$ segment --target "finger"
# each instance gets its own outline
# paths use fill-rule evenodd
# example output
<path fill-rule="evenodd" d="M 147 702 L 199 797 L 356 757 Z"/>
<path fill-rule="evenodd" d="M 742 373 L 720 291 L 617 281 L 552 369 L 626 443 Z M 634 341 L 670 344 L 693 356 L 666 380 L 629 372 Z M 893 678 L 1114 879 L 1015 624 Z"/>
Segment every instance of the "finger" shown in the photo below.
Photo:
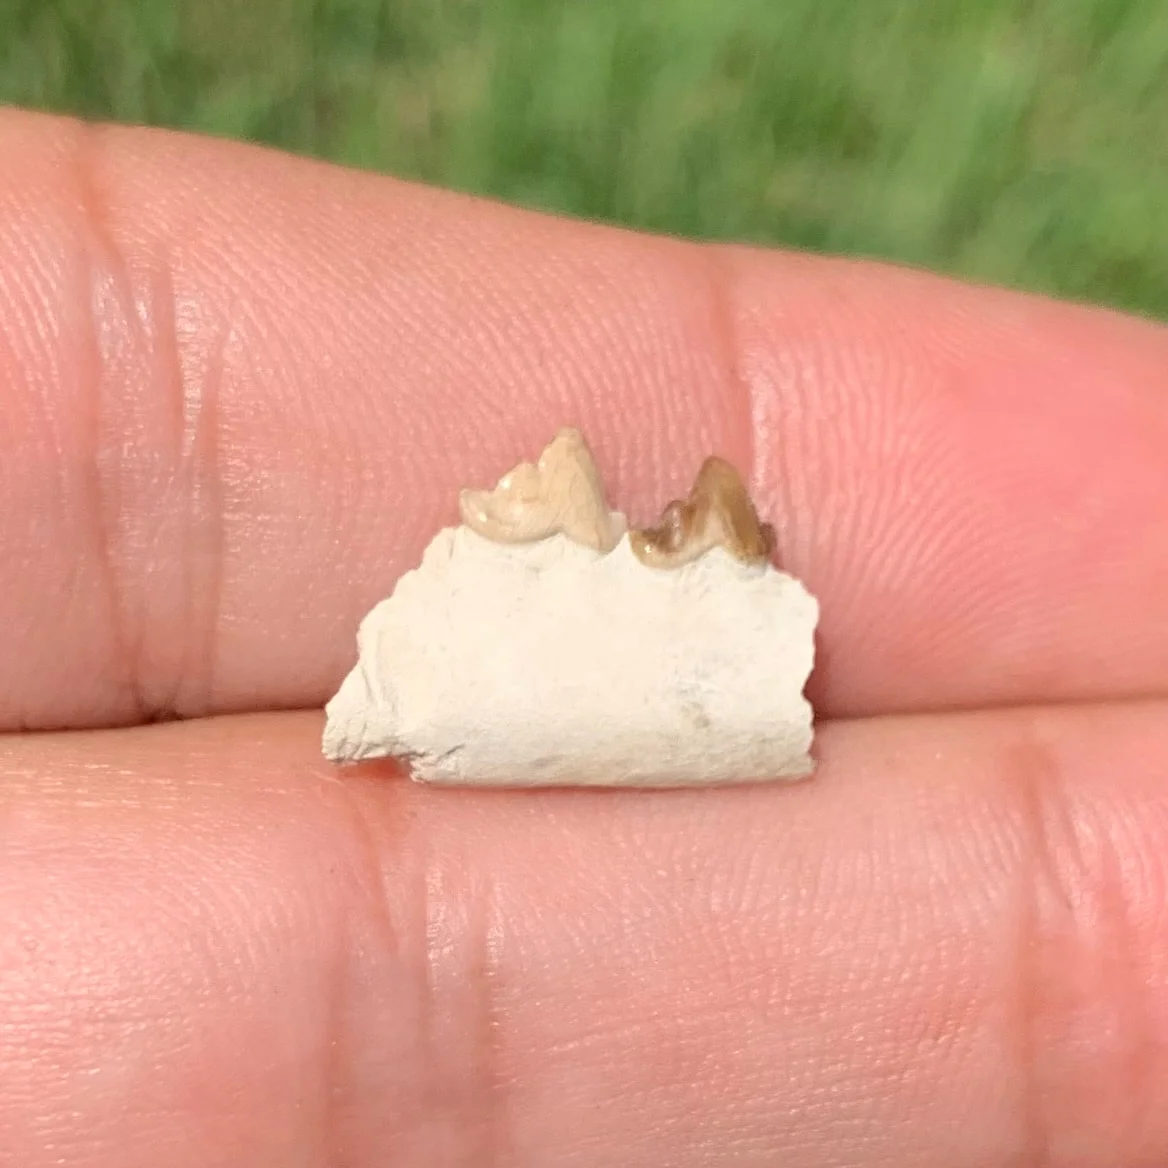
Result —
<path fill-rule="evenodd" d="M 435 527 L 454 519 L 457 486 L 488 482 L 566 423 L 580 424 L 594 442 L 615 503 L 642 519 L 686 487 L 702 456 L 716 450 L 753 471 L 762 510 L 778 522 L 781 559 L 823 600 L 822 649 L 815 696 L 825 715 L 1164 692 L 1168 679 L 1168 334 L 1151 324 L 951 285 L 926 276 L 788 256 L 716 251 L 535 216 L 228 144 L 10 115 L 0 123 L 0 377 L 8 419 L 1 459 L 9 569 L 1 581 L 0 706 L 7 727 L 103 724 L 158 716 L 320 703 L 352 662 L 356 621 L 413 564 Z"/>
<path fill-rule="evenodd" d="M 892 719 L 829 726 L 819 779 L 802 785 L 696 793 L 442 793 L 391 780 L 384 771 L 339 783 L 316 759 L 317 715 L 279 715 L 4 742 L 0 810 L 0 1163 L 43 1165 L 443 1165 L 912 1165 L 1036 1163 L 1081 1167 L 1168 1163 L 1168 796 L 1168 708 L 1149 705 Z"/>

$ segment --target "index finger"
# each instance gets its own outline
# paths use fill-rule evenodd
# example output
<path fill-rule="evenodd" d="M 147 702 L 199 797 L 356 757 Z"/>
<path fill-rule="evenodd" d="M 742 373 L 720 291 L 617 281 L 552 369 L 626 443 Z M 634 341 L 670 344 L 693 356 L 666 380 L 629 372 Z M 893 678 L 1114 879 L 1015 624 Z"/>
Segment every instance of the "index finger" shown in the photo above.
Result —
<path fill-rule="evenodd" d="M 761 510 L 777 524 L 780 560 L 822 599 L 822 651 L 815 698 L 826 715 L 1159 693 L 1168 682 L 1168 333 L 1154 325 L 877 267 L 697 246 L 565 222 L 225 143 L 9 114 L 0 120 L 0 380 L 9 424 L 0 440 L 8 569 L 0 580 L 0 705 L 6 726 L 76 726 L 322 702 L 351 663 L 356 621 L 416 559 L 435 528 L 454 519 L 457 486 L 488 482 L 564 424 L 580 425 L 594 444 L 614 502 L 640 520 L 684 489 L 703 455 L 718 451 L 750 473 Z"/>

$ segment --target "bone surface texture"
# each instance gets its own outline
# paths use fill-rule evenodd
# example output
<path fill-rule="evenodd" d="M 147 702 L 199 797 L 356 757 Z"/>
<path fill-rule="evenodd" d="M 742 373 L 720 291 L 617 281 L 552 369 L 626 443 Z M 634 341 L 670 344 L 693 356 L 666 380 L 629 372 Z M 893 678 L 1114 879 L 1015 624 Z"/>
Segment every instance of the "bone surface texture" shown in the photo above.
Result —
<path fill-rule="evenodd" d="M 817 604 L 800 582 L 769 564 L 774 534 L 759 518 L 735 470 L 721 459 L 707 459 L 687 500 L 670 503 L 657 526 L 628 531 L 622 515 L 609 510 L 592 457 L 578 432 L 562 431 L 535 464 L 522 464 L 487 491 L 463 491 L 460 501 L 463 525 L 439 531 L 416 568 L 362 622 L 358 636 L 359 661 L 328 706 L 323 752 L 338 762 L 397 756 L 421 782 L 484 786 L 691 786 L 803 777 L 811 772 L 812 710 L 802 692 L 813 664 Z"/>

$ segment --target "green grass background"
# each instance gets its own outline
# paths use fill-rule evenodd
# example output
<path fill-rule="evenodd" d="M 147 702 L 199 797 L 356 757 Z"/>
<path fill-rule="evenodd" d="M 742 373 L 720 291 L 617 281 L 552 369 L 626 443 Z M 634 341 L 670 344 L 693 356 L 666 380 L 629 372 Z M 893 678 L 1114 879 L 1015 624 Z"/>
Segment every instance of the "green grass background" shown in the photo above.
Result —
<path fill-rule="evenodd" d="M 951 273 L 1101 302 L 1168 319 L 1168 0 L 136 0 L 0 0 L 0 100 L 93 116 L 210 131 L 579 215 L 703 238 L 738 239 L 892 258 Z"/>

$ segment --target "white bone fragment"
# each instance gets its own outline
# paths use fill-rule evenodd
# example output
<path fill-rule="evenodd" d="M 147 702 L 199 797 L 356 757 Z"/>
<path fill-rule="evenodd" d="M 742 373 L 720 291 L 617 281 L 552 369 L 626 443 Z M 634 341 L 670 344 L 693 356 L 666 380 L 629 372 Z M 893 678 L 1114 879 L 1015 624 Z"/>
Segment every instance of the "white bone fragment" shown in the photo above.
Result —
<path fill-rule="evenodd" d="M 817 604 L 798 581 L 772 568 L 742 565 L 719 547 L 674 572 L 648 569 L 633 556 L 626 536 L 610 555 L 600 555 L 559 535 L 532 545 L 497 545 L 462 527 L 443 530 L 426 551 L 421 567 L 401 578 L 393 595 L 366 616 L 359 633 L 359 661 L 327 708 L 325 755 L 340 762 L 399 755 L 411 761 L 413 777 L 427 782 L 496 785 L 690 785 L 803 776 L 810 773 L 811 707 L 801 693 L 812 666 Z"/>
<path fill-rule="evenodd" d="M 460 501 L 465 525 L 440 531 L 415 569 L 362 622 L 358 636 L 359 661 L 328 706 L 323 746 L 326 757 L 343 763 L 392 756 L 408 761 L 414 779 L 431 783 L 489 786 L 690 786 L 803 777 L 811 773 L 812 709 L 802 692 L 813 665 L 818 605 L 801 583 L 766 561 L 774 534 L 758 518 L 734 470 L 721 460 L 708 459 L 687 501 L 670 503 L 658 528 L 627 532 L 623 517 L 608 510 L 587 446 L 569 430 L 548 447 L 536 468 L 524 463 L 489 492 L 464 492 Z"/>

